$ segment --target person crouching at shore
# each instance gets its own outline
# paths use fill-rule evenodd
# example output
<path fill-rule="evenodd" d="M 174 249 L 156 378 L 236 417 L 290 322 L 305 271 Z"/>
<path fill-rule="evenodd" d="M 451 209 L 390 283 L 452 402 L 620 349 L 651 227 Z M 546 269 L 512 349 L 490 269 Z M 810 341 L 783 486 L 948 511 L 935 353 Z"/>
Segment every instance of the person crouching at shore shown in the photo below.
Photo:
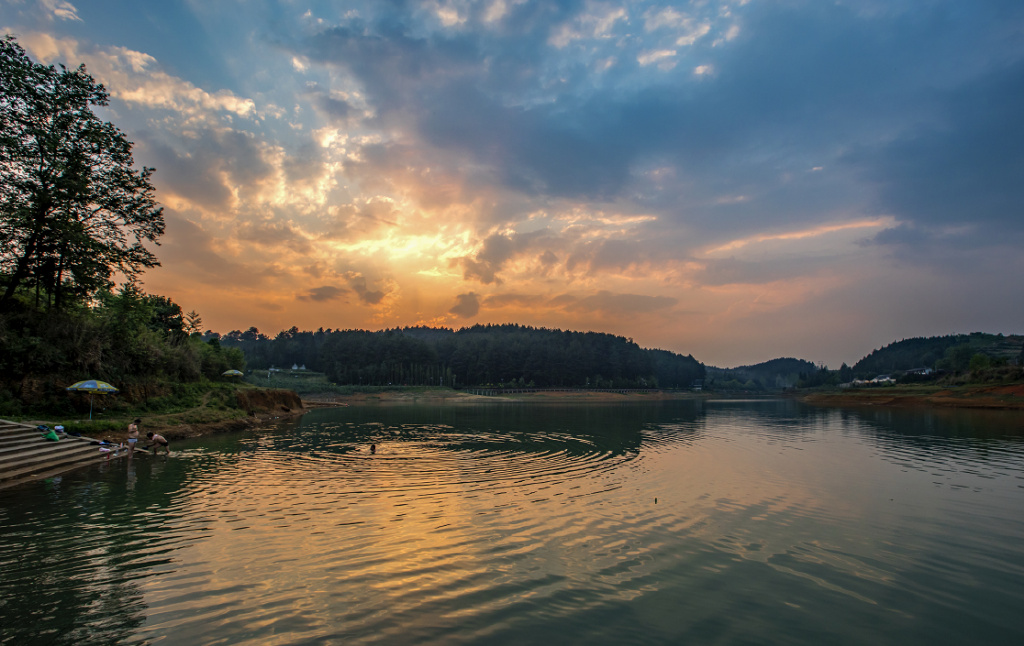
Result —
<path fill-rule="evenodd" d="M 164 449 L 167 455 L 169 455 L 169 443 L 162 435 L 151 432 L 147 432 L 147 437 L 149 441 L 149 447 L 153 448 L 154 455 L 159 452 L 160 448 Z"/>

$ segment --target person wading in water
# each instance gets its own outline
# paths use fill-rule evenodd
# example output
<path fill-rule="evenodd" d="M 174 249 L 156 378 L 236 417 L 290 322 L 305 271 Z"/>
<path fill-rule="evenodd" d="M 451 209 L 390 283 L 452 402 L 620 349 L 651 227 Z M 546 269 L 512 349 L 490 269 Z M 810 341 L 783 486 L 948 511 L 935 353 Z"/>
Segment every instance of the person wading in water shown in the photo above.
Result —
<path fill-rule="evenodd" d="M 139 431 L 138 426 L 141 422 L 141 419 L 137 419 L 128 425 L 127 441 L 128 443 L 128 456 L 129 458 L 133 456 L 134 449 L 139 437 Z"/>

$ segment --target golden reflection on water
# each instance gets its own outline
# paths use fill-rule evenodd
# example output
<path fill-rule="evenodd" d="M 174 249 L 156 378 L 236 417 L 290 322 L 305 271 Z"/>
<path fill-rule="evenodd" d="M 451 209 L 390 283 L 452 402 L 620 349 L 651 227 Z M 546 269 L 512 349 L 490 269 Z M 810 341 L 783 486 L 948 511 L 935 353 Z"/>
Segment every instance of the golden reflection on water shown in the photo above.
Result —
<path fill-rule="evenodd" d="M 606 431 L 593 430 L 602 410 L 571 434 L 566 420 L 537 429 L 555 414 L 525 415 L 513 431 L 480 431 L 439 414 L 431 426 L 398 420 L 372 425 L 311 423 L 241 440 L 246 448 L 184 448 L 169 458 L 132 465 L 116 496 L 146 505 L 130 507 L 144 556 L 128 586 L 146 607 L 138 639 L 174 643 L 490 642 L 499 634 L 509 643 L 529 642 L 553 627 L 567 641 L 629 642 L 754 641 L 789 624 L 819 637 L 850 635 L 850 643 L 865 643 L 872 630 L 927 636 L 916 623 L 925 613 L 936 626 L 959 585 L 986 600 L 985 607 L 1021 597 L 1010 578 L 982 584 L 984 573 L 1013 562 L 1022 549 L 1002 539 L 1019 535 L 1023 503 L 1020 448 L 1006 443 L 997 455 L 937 448 L 903 437 L 875 437 L 858 420 L 825 413 L 792 419 L 791 407 L 762 411 L 754 404 L 629 425 L 630 415 L 614 419 Z M 987 536 L 977 531 L 977 510 L 996 528 Z M 178 483 L 173 491 L 158 491 L 171 480 Z M 116 561 L 104 562 L 114 579 Z M 499 421 L 517 413 L 502 408 Z M 95 535 L 106 532 L 100 515 Z"/>

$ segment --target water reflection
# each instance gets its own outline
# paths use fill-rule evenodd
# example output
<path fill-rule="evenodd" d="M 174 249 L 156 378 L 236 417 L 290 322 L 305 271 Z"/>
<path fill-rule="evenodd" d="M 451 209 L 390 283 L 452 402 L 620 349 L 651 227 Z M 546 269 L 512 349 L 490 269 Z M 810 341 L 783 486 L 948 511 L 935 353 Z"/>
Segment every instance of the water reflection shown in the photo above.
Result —
<path fill-rule="evenodd" d="M 943 643 L 953 636 L 985 641 L 1020 641 L 1015 609 L 1024 603 L 1024 498 L 1020 426 L 1013 416 L 903 416 L 903 412 L 812 409 L 788 400 L 751 402 L 667 402 L 637 405 L 532 405 L 356 407 L 318 411 L 264 430 L 176 443 L 173 456 L 114 463 L 0 494 L 0 616 L 5 617 L 2 643 L 267 643 L 529 643 L 542 638 L 578 643 L 742 642 L 747 643 Z M 6 618 L 24 616 L 33 621 L 8 625 Z"/>
<path fill-rule="evenodd" d="M 0 614 L 3 618 L 2 643 L 109 644 L 126 642 L 146 622 L 147 606 L 138 579 L 171 562 L 175 545 L 194 539 L 175 527 L 177 518 L 161 513 L 172 505 L 176 483 L 186 479 L 190 465 L 185 462 L 154 481 L 153 471 L 166 471 L 159 462 L 112 460 L 89 470 L 2 492 L 0 507 Z"/>

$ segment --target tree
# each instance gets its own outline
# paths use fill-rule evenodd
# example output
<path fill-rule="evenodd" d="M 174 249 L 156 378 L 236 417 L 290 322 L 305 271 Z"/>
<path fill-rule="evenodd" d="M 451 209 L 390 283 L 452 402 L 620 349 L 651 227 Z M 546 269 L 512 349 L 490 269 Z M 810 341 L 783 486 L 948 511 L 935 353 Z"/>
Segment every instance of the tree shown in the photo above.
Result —
<path fill-rule="evenodd" d="M 196 334 L 200 334 L 202 330 L 202 320 L 200 315 L 194 310 L 193 310 L 184 315 L 184 331 L 190 335 Z"/>
<path fill-rule="evenodd" d="M 108 105 L 107 91 L 87 73 L 84 64 L 75 69 L 35 64 L 10 35 L 0 41 L 0 287 L 0 311 L 10 308 L 19 289 L 33 289 L 46 294 L 47 303 L 59 308 L 65 300 L 83 299 L 112 286 L 111 278 L 116 270 L 132 280 L 145 268 L 160 265 L 155 256 L 143 244 L 153 242 L 165 231 L 162 209 L 157 207 L 151 182 L 152 167 L 135 171 L 131 144 L 117 127 L 96 117 L 91 107 Z"/>

